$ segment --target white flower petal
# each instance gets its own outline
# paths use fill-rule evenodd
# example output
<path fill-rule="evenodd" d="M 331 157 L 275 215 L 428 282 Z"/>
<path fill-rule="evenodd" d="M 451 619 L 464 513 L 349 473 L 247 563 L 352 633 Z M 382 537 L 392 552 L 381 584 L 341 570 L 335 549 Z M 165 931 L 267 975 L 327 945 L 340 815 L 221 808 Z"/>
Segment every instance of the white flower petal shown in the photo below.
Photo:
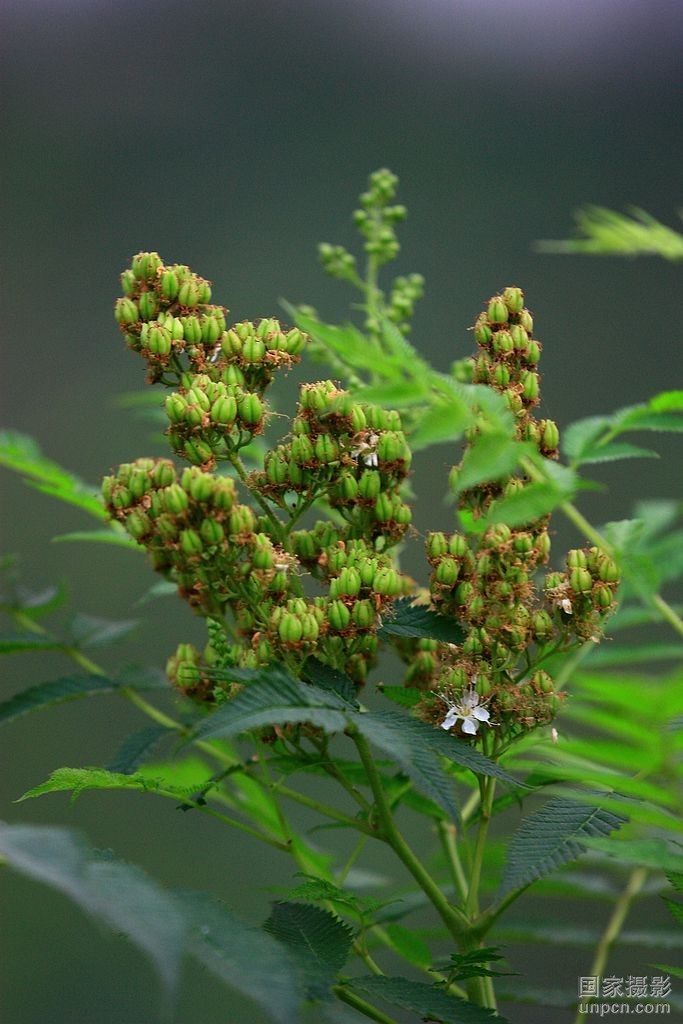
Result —
<path fill-rule="evenodd" d="M 485 708 L 481 707 L 475 707 L 472 711 L 472 717 L 479 721 L 488 722 L 490 718 L 490 714 Z"/>
<path fill-rule="evenodd" d="M 472 735 L 476 735 L 478 728 L 478 724 L 471 718 L 467 718 L 463 720 L 462 731 L 467 734 Z"/>
<path fill-rule="evenodd" d="M 459 716 L 456 708 L 451 708 L 448 712 L 441 726 L 442 729 L 447 730 L 451 729 L 455 725 L 457 721 Z"/>

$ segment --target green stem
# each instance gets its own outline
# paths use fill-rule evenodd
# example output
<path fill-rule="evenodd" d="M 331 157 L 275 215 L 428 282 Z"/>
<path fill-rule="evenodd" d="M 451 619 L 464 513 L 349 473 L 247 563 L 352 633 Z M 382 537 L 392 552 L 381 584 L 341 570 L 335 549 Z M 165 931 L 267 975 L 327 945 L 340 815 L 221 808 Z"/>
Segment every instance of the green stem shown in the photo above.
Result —
<path fill-rule="evenodd" d="M 337 985 L 332 988 L 332 990 L 339 1000 L 350 1006 L 368 1018 L 380 1024 L 399 1024 L 395 1019 L 389 1016 L 343 985 Z"/>
<path fill-rule="evenodd" d="M 595 956 L 590 969 L 590 977 L 602 977 L 606 966 L 611 948 L 617 939 L 631 906 L 645 883 L 648 872 L 646 868 L 638 867 L 632 871 L 624 889 L 616 903 L 612 914 L 596 948 Z M 589 1012 L 579 1010 L 575 1019 L 575 1024 L 584 1024 Z"/>
<path fill-rule="evenodd" d="M 456 835 L 456 827 L 450 822 L 440 821 L 437 826 L 438 831 L 454 885 L 456 891 L 464 904 L 467 893 L 467 884 L 457 846 Z"/>
<path fill-rule="evenodd" d="M 470 923 L 462 912 L 450 904 L 436 882 L 427 871 L 409 846 L 395 824 L 371 751 L 367 742 L 353 725 L 346 730 L 356 746 L 375 800 L 375 807 L 382 830 L 381 836 L 391 847 L 428 898 L 443 921 L 454 940 L 460 945 Z"/>
<path fill-rule="evenodd" d="M 481 808 L 472 860 L 466 906 L 468 918 L 474 922 L 479 912 L 479 890 L 484 857 L 495 792 L 496 779 L 489 777 L 479 779 L 481 791 Z M 496 1009 L 496 1001 L 492 979 L 483 977 L 469 979 L 468 991 L 472 1000 L 483 1006 Z M 474 944 L 468 948 L 475 948 L 480 942 L 471 931 L 470 941 L 474 938 Z"/>

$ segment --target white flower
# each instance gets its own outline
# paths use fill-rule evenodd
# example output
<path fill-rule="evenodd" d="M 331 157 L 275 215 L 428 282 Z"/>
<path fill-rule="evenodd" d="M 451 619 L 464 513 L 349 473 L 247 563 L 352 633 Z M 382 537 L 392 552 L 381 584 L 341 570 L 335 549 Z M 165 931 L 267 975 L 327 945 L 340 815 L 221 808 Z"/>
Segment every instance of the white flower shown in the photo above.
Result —
<path fill-rule="evenodd" d="M 378 468 L 378 457 L 376 447 L 379 440 L 379 435 L 373 432 L 356 435 L 358 443 L 351 451 L 351 456 L 357 459 L 360 458 L 367 467 L 374 468 Z"/>
<path fill-rule="evenodd" d="M 573 611 L 571 600 L 566 597 L 559 600 L 559 605 L 567 615 L 572 615 Z"/>
<path fill-rule="evenodd" d="M 448 709 L 446 716 L 441 725 L 442 730 L 451 730 L 455 725 L 462 718 L 462 732 L 469 735 L 476 735 L 480 722 L 488 723 L 491 715 L 484 707 L 480 706 L 480 696 L 473 688 L 468 691 L 464 691 L 458 703 L 453 703 L 442 698 L 447 703 Z"/>

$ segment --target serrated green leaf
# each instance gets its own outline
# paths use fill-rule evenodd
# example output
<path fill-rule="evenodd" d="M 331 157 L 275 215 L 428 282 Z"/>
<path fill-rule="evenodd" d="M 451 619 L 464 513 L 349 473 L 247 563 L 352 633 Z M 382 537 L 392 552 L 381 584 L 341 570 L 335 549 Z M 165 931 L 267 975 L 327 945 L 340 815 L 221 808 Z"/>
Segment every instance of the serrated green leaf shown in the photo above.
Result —
<path fill-rule="evenodd" d="M 569 861 L 575 860 L 583 852 L 585 839 L 596 836 L 604 836 L 621 826 L 625 819 L 598 807 L 583 805 L 559 798 L 551 800 L 542 808 L 524 820 L 512 839 L 509 848 L 508 857 L 499 892 L 499 898 L 512 891 L 526 886 L 550 873 Z"/>
<path fill-rule="evenodd" d="M 178 591 L 177 584 L 166 580 L 160 580 L 149 588 L 135 603 L 134 607 L 139 607 L 147 604 L 159 598 L 170 596 L 177 595 Z"/>
<path fill-rule="evenodd" d="M 352 679 L 345 673 L 326 665 L 314 656 L 310 656 L 304 664 L 303 673 L 306 680 L 324 690 L 329 690 L 336 694 L 350 704 L 357 705 L 357 688 Z"/>
<path fill-rule="evenodd" d="M 334 693 L 293 679 L 287 672 L 278 668 L 269 668 L 262 673 L 263 678 L 247 686 L 231 701 L 201 723 L 192 734 L 192 739 L 203 739 L 222 736 L 228 738 L 263 726 L 280 724 L 309 722 L 329 732 L 343 731 L 347 721 L 344 712 L 351 707 Z"/>
<path fill-rule="evenodd" d="M 311 998 L 325 999 L 337 974 L 347 961 L 353 940 L 353 932 L 347 924 L 328 911 L 315 905 L 289 902 L 279 902 L 273 904 L 270 916 L 264 924 L 263 929 L 290 951 L 300 965 L 301 977 Z"/>
<path fill-rule="evenodd" d="M 407 708 L 414 707 L 424 695 L 423 691 L 415 687 L 393 686 L 385 686 L 383 685 L 378 688 L 382 694 L 394 703 Z"/>
<path fill-rule="evenodd" d="M 607 416 L 590 416 L 574 422 L 563 431 L 562 438 L 562 449 L 564 454 L 573 461 L 582 461 L 582 455 L 609 427 L 611 423 L 611 418 Z"/>
<path fill-rule="evenodd" d="M 28 484 L 43 492 L 82 509 L 99 520 L 105 520 L 107 516 L 102 500 L 96 496 L 96 488 L 87 485 L 57 464 L 44 456 L 36 442 L 26 435 L 12 431 L 1 431 L 0 436 L 0 464 L 25 476 Z"/>
<path fill-rule="evenodd" d="M 297 963 L 289 951 L 272 937 L 260 929 L 247 927 L 216 899 L 206 894 L 182 892 L 176 895 L 189 923 L 190 934 L 187 946 L 189 953 L 221 980 L 258 1003 L 279 1024 L 289 1024 L 299 1018 L 299 1009 L 304 997 L 304 991 L 297 977 Z"/>
<path fill-rule="evenodd" d="M 683 866 L 683 847 L 661 839 L 639 840 L 625 840 L 617 839 L 611 840 L 601 839 L 593 837 L 585 840 L 584 846 L 605 854 L 621 863 L 632 864 L 664 872 L 673 872 L 680 871 Z"/>
<path fill-rule="evenodd" d="M 136 689 L 160 689 L 167 688 L 167 683 L 154 676 L 145 679 L 141 677 L 133 684 L 127 679 L 111 679 L 106 677 L 94 676 L 70 676 L 34 686 L 16 695 L 0 705 L 0 724 L 10 721 L 26 713 L 99 693 L 111 693 L 134 684 Z"/>
<path fill-rule="evenodd" d="M 586 448 L 578 461 L 579 465 L 597 464 L 635 458 L 660 458 L 659 454 L 653 450 L 643 448 L 624 442 L 614 442 L 604 445 L 597 444 Z"/>
<path fill-rule="evenodd" d="M 442 1022 L 442 1024 L 490 1024 L 494 1021 L 504 1024 L 508 1024 L 507 1019 L 490 1009 L 486 1009 L 447 993 L 443 988 L 402 978 L 382 976 L 371 976 L 351 979 L 348 984 L 353 990 L 374 997 L 379 997 L 391 1004 L 415 1012 L 423 1019 Z"/>
<path fill-rule="evenodd" d="M 378 364 L 376 347 L 352 324 L 338 326 L 323 323 L 290 305 L 285 303 L 285 307 L 298 327 L 332 352 L 346 364 L 356 369 L 364 369 L 375 373 L 378 369 Z"/>
<path fill-rule="evenodd" d="M 590 655 L 590 664 L 601 667 L 650 663 L 654 661 L 679 661 L 683 655 L 683 644 L 668 643 L 664 644 L 622 645 L 606 645 L 595 649 Z"/>
<path fill-rule="evenodd" d="M 465 452 L 457 477 L 457 493 L 459 494 L 479 484 L 497 481 L 512 474 L 517 467 L 522 456 L 528 452 L 529 446 L 513 439 L 503 433 L 484 433 L 479 436 Z"/>
<path fill-rule="evenodd" d="M 385 639 L 389 637 L 434 639 L 446 643 L 461 643 L 464 637 L 463 627 L 455 620 L 439 614 L 427 606 L 414 604 L 412 598 L 407 597 L 395 601 L 384 619 L 379 635 Z"/>
<path fill-rule="evenodd" d="M 358 396 L 364 401 L 386 407 L 392 407 L 397 409 L 408 408 L 424 403 L 429 396 L 425 391 L 416 385 L 415 381 L 400 380 L 369 386 L 363 388 Z"/>
<path fill-rule="evenodd" d="M 28 652 L 42 650 L 57 650 L 61 649 L 63 645 L 57 640 L 51 637 L 28 633 L 0 636 L 0 654 L 6 654 Z"/>
<path fill-rule="evenodd" d="M 600 929 L 558 924 L 546 925 L 514 921 L 496 926 L 496 938 L 500 941 L 512 943 L 536 943 L 542 945 L 548 944 L 580 948 L 592 948 L 599 942 L 601 935 Z M 619 940 L 621 944 L 663 949 L 683 949 L 683 931 L 661 929 L 628 929 L 621 931 Z"/>
<path fill-rule="evenodd" d="M 132 774 L 115 773 L 99 768 L 76 768 L 64 767 L 53 771 L 46 782 L 27 791 L 16 802 L 20 802 L 54 792 L 72 792 L 74 800 L 84 791 L 90 789 L 129 789 L 156 792 L 163 788 L 164 792 L 183 800 L 191 795 L 186 789 L 169 785 L 164 783 L 162 787 L 159 781 L 137 772 Z"/>
<path fill-rule="evenodd" d="M 185 929 L 184 918 L 173 898 L 137 867 L 112 860 L 94 857 L 87 852 L 78 834 L 66 829 L 49 827 L 0 824 L 0 852 L 11 867 L 23 874 L 62 892 L 93 916 L 126 936 L 151 959 L 167 991 L 172 992 L 177 982 Z"/>
<path fill-rule="evenodd" d="M 673 888 L 679 893 L 683 893 L 683 873 L 679 873 L 679 871 L 668 871 L 667 869 L 666 874 L 667 879 Z M 683 861 L 681 864 L 681 868 L 683 868 Z"/>
<path fill-rule="evenodd" d="M 126 738 L 112 761 L 107 767 L 107 771 L 116 774 L 123 774 L 130 775 L 157 750 L 162 740 L 170 735 L 175 735 L 174 731 L 163 726 L 153 725 L 137 731 Z"/>
<path fill-rule="evenodd" d="M 683 236 L 655 219 L 639 208 L 633 207 L 625 214 L 598 206 L 587 206 L 576 213 L 575 218 L 578 237 L 561 241 L 544 241 L 537 244 L 536 248 L 544 252 L 626 256 L 645 255 L 657 255 L 670 260 L 683 259 Z"/>
<path fill-rule="evenodd" d="M 72 542 L 101 543 L 143 552 L 144 548 L 134 540 L 123 533 L 113 529 L 76 531 L 58 535 L 51 538 L 53 543 Z"/>
<path fill-rule="evenodd" d="M 673 977 L 683 978 L 683 967 L 679 967 L 659 963 L 651 965 Z"/>

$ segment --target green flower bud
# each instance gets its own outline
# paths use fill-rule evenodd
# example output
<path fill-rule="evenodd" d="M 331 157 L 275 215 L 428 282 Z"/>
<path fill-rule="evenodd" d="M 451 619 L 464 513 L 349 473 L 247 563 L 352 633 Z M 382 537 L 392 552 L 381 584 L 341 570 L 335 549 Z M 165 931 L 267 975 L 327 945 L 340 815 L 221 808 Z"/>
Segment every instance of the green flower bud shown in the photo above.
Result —
<path fill-rule="evenodd" d="M 355 477 L 349 473 L 343 473 L 338 478 L 335 490 L 337 499 L 342 502 L 355 502 L 359 494 L 359 484 Z"/>
<path fill-rule="evenodd" d="M 305 435 L 298 435 L 293 438 L 291 448 L 293 462 L 300 466 L 306 465 L 312 463 L 314 458 L 314 450 L 313 445 L 309 437 Z"/>
<path fill-rule="evenodd" d="M 524 554 L 531 552 L 533 548 L 533 539 L 530 533 L 521 532 L 514 535 L 513 543 L 514 550 L 519 553 Z"/>
<path fill-rule="evenodd" d="M 152 525 L 150 520 L 146 513 L 136 508 L 127 516 L 125 524 L 127 532 L 135 539 L 139 541 L 150 534 L 152 529 Z"/>
<path fill-rule="evenodd" d="M 308 339 L 307 335 L 302 332 L 297 328 L 293 328 L 285 335 L 286 343 L 286 350 L 290 355 L 295 356 L 299 355 L 306 343 Z"/>
<path fill-rule="evenodd" d="M 482 347 L 487 347 L 493 339 L 493 333 L 489 325 L 483 320 L 478 320 L 474 328 L 474 335 L 476 343 Z"/>
<path fill-rule="evenodd" d="M 391 568 L 381 568 L 376 573 L 372 584 L 374 592 L 383 596 L 397 596 L 401 593 L 402 587 L 400 578 L 397 572 Z"/>
<path fill-rule="evenodd" d="M 135 303 L 129 298 L 120 298 L 116 301 L 114 314 L 116 319 L 119 324 L 133 324 L 137 322 L 139 318 L 138 308 Z"/>
<path fill-rule="evenodd" d="M 493 324 L 503 324 L 508 322 L 508 309 L 504 301 L 499 295 L 490 300 L 487 310 L 487 317 L 489 322 Z"/>
<path fill-rule="evenodd" d="M 185 316 L 181 318 L 183 330 L 183 335 L 187 343 L 194 346 L 199 345 L 202 340 L 202 328 L 200 319 L 195 316 Z"/>
<path fill-rule="evenodd" d="M 131 266 L 134 276 L 139 280 L 153 280 L 156 276 L 157 270 L 163 265 L 158 253 L 152 252 L 141 252 L 133 257 Z"/>
<path fill-rule="evenodd" d="M 466 639 L 463 644 L 462 647 L 463 652 L 468 656 L 475 656 L 481 654 L 484 648 L 481 640 L 477 632 L 473 631 Z"/>
<path fill-rule="evenodd" d="M 354 623 L 359 629 L 370 629 L 375 625 L 377 617 L 374 606 L 369 599 L 364 599 L 356 602 L 353 606 L 351 616 Z"/>
<path fill-rule="evenodd" d="M 468 608 L 468 616 L 471 621 L 481 621 L 481 620 L 486 609 L 486 603 L 483 597 L 478 595 L 473 597 Z"/>
<path fill-rule="evenodd" d="M 188 496 L 181 486 L 177 484 L 173 484 L 163 489 L 162 493 L 164 504 L 167 510 L 174 515 L 179 515 L 186 511 L 189 505 Z"/>
<path fill-rule="evenodd" d="M 214 345 L 222 335 L 222 328 L 218 319 L 212 315 L 206 315 L 201 318 L 200 324 L 201 334 L 201 341 L 206 345 Z"/>
<path fill-rule="evenodd" d="M 211 494 L 213 505 L 218 509 L 225 511 L 229 511 L 233 508 L 236 498 L 236 492 L 234 483 L 231 479 L 210 477 L 212 484 Z M 205 476 L 209 474 L 202 474 Z"/>
<path fill-rule="evenodd" d="M 297 615 L 287 611 L 282 617 L 278 626 L 278 634 L 281 641 L 285 644 L 297 644 L 301 641 L 303 634 L 303 626 L 301 620 Z"/>
<path fill-rule="evenodd" d="M 323 465 L 328 465 L 338 460 L 339 450 L 337 444 L 331 436 L 326 434 L 321 434 L 316 438 L 314 449 L 316 459 Z"/>
<path fill-rule="evenodd" d="M 255 524 L 255 517 L 251 509 L 247 506 L 241 505 L 237 505 L 232 509 L 229 519 L 229 531 L 231 535 L 249 534 L 254 532 Z"/>
<path fill-rule="evenodd" d="M 472 583 L 468 581 L 463 581 L 457 585 L 454 595 L 456 603 L 460 605 L 465 605 L 471 598 L 474 592 L 474 588 Z"/>
<path fill-rule="evenodd" d="M 169 301 L 173 301 L 178 296 L 179 288 L 180 287 L 177 274 L 169 268 L 165 268 L 160 273 L 158 286 L 161 293 L 164 298 Z"/>
<path fill-rule="evenodd" d="M 586 552 L 582 549 L 572 549 L 567 553 L 566 562 L 568 568 L 587 568 L 587 557 Z"/>
<path fill-rule="evenodd" d="M 122 288 L 125 296 L 130 297 L 134 294 L 137 288 L 137 280 L 132 270 L 128 269 L 123 271 L 120 277 Z"/>
<path fill-rule="evenodd" d="M 437 583 L 450 587 L 454 586 L 458 578 L 460 567 L 457 561 L 451 558 L 444 558 L 437 567 L 435 576 Z"/>
<path fill-rule="evenodd" d="M 177 297 L 179 304 L 184 307 L 189 308 L 197 307 L 200 303 L 199 292 L 199 288 L 196 279 L 191 278 L 181 282 Z"/>
<path fill-rule="evenodd" d="M 371 587 L 373 583 L 378 567 L 377 559 L 368 558 L 360 561 L 357 567 L 361 578 L 361 583 L 363 587 Z"/>
<path fill-rule="evenodd" d="M 159 307 L 156 295 L 151 291 L 141 293 L 138 300 L 138 305 L 141 318 L 145 321 L 149 321 L 153 320 L 157 313 Z"/>
<path fill-rule="evenodd" d="M 592 589 L 593 581 L 590 572 L 584 568 L 573 568 L 570 573 L 570 583 L 572 590 L 576 593 L 587 593 Z"/>
<path fill-rule="evenodd" d="M 377 499 L 374 506 L 374 513 L 375 519 L 379 522 L 388 522 L 392 519 L 393 513 L 393 503 L 390 497 L 385 493 L 381 493 Z"/>
<path fill-rule="evenodd" d="M 614 596 L 609 586 L 603 585 L 598 585 L 593 592 L 593 598 L 595 606 L 602 612 L 604 612 L 611 608 L 614 602 Z"/>
<path fill-rule="evenodd" d="M 288 469 L 287 462 L 281 455 L 276 452 L 268 452 L 265 457 L 264 464 L 266 478 L 270 484 L 277 486 L 281 485 L 287 480 L 288 474 Z"/>
<path fill-rule="evenodd" d="M 340 632 L 347 629 L 351 621 L 351 613 L 341 600 L 335 600 L 331 602 L 328 611 L 328 619 L 330 627 L 335 631 Z"/>
<path fill-rule="evenodd" d="M 518 320 L 520 324 L 527 332 L 530 335 L 533 330 L 533 318 L 527 309 L 523 309 L 519 315 Z"/>
<path fill-rule="evenodd" d="M 175 541 L 179 533 L 179 528 L 177 520 L 171 515 L 167 513 L 162 513 L 155 521 L 154 528 L 156 533 L 166 542 L 171 542 Z"/>
<path fill-rule="evenodd" d="M 559 431 L 555 422 L 551 420 L 544 420 L 540 422 L 542 446 L 544 450 L 556 450 L 559 444 Z"/>
<path fill-rule="evenodd" d="M 242 349 L 242 357 L 246 363 L 257 364 L 262 362 L 264 358 L 266 350 L 266 346 L 260 339 L 251 337 L 244 341 Z"/>
<path fill-rule="evenodd" d="M 514 351 L 514 343 L 510 332 L 506 330 L 499 330 L 494 334 L 492 342 L 492 347 L 495 354 L 503 356 L 510 354 Z"/>
<path fill-rule="evenodd" d="M 525 354 L 528 348 L 529 342 L 529 336 L 523 327 L 520 324 L 510 325 L 510 334 L 512 338 L 515 352 Z"/>
<path fill-rule="evenodd" d="M 344 596 L 355 596 L 359 593 L 361 586 L 361 577 L 358 569 L 351 567 L 344 567 L 341 571 L 337 581 L 337 590 L 339 595 Z"/>
<path fill-rule="evenodd" d="M 542 560 L 546 560 L 550 554 L 551 546 L 551 541 L 547 529 L 537 535 L 535 542 L 537 551 L 539 556 Z"/>
<path fill-rule="evenodd" d="M 132 497 L 129 490 L 125 487 L 120 485 L 116 485 L 112 487 L 111 498 L 111 503 L 115 509 L 119 510 L 127 508 L 132 504 Z"/>
<path fill-rule="evenodd" d="M 550 675 L 541 669 L 532 675 L 530 681 L 532 686 L 538 693 L 547 694 L 553 693 L 554 689 L 553 681 Z"/>
<path fill-rule="evenodd" d="M 358 492 L 361 498 L 368 500 L 376 500 L 380 494 L 382 485 L 380 472 L 369 470 L 365 470 L 361 475 L 358 484 Z"/>
<path fill-rule="evenodd" d="M 599 568 L 598 573 L 600 581 L 607 583 L 617 583 L 620 578 L 619 568 L 615 562 L 607 556 L 603 556 L 599 563 Z"/>
<path fill-rule="evenodd" d="M 230 425 L 235 421 L 237 413 L 237 404 L 235 398 L 231 396 L 227 396 L 218 398 L 211 407 L 210 414 L 212 422 L 225 426 Z"/>
<path fill-rule="evenodd" d="M 247 393 L 238 401 L 239 418 L 241 422 L 249 427 L 255 427 L 261 423 L 264 413 L 263 403 L 257 394 L 251 393 Z"/>
<path fill-rule="evenodd" d="M 518 314 L 523 310 L 524 304 L 524 295 L 522 290 L 517 287 L 506 287 L 502 293 L 502 297 L 507 307 L 512 314 Z"/>
<path fill-rule="evenodd" d="M 189 528 L 181 531 L 180 538 L 181 549 L 186 555 L 191 556 L 201 554 L 203 550 L 203 543 L 200 534 L 194 529 Z"/>
<path fill-rule="evenodd" d="M 427 536 L 427 551 L 429 559 L 435 559 L 440 558 L 448 552 L 449 545 L 444 533 L 438 532 L 436 533 L 429 533 Z"/>
<path fill-rule="evenodd" d="M 540 610 L 532 615 L 532 631 L 534 638 L 537 643 L 543 643 L 552 637 L 554 630 L 553 622 L 549 614 L 545 610 Z"/>
<path fill-rule="evenodd" d="M 172 349 L 172 341 L 170 333 L 167 329 L 156 324 L 151 324 L 147 333 L 145 341 L 145 346 L 151 354 L 158 356 L 165 356 L 169 355 Z"/>
<path fill-rule="evenodd" d="M 381 463 L 392 463 L 404 459 L 405 447 L 405 442 L 394 432 L 387 431 L 382 433 L 379 438 L 377 445 L 377 456 Z"/>
<path fill-rule="evenodd" d="M 218 520 L 211 518 L 205 518 L 202 523 L 200 529 L 201 536 L 205 543 L 209 545 L 218 545 L 224 540 L 225 534 L 223 527 Z"/>
<path fill-rule="evenodd" d="M 303 531 L 296 531 L 291 534 L 291 539 L 294 552 L 298 558 L 304 561 L 312 561 L 316 559 L 319 553 L 314 538 L 310 532 L 302 530 Z"/>
<path fill-rule="evenodd" d="M 534 339 L 529 339 L 526 347 L 525 358 L 527 363 L 533 366 L 537 365 L 540 360 L 541 351 L 541 347 L 538 341 Z"/>
<path fill-rule="evenodd" d="M 186 400 L 183 396 L 177 393 L 173 393 L 167 397 L 164 404 L 166 413 L 171 423 L 179 423 L 183 421 L 188 408 Z"/>
<path fill-rule="evenodd" d="M 214 458 L 213 450 L 209 444 L 198 439 L 193 441 L 186 441 L 183 448 L 183 454 L 193 465 L 202 466 L 211 462 Z"/>
<path fill-rule="evenodd" d="M 482 697 L 488 697 L 492 691 L 492 685 L 490 677 L 483 673 L 479 673 L 476 677 L 475 688 L 476 692 Z"/>
<path fill-rule="evenodd" d="M 202 304 L 206 304 L 210 303 L 212 295 L 212 291 L 210 283 L 202 278 L 198 278 L 197 283 L 199 303 Z"/>
<path fill-rule="evenodd" d="M 302 642 L 311 643 L 318 639 L 320 628 L 315 615 L 310 613 L 303 615 L 301 619 L 302 629 Z"/>
<path fill-rule="evenodd" d="M 506 388 L 510 382 L 510 369 L 504 364 L 500 363 L 496 365 L 493 376 L 494 382 L 498 388 Z"/>
<path fill-rule="evenodd" d="M 521 375 L 521 381 L 523 389 L 522 393 L 525 400 L 530 402 L 534 402 L 538 399 L 540 391 L 539 380 L 539 376 L 532 371 L 524 370 Z"/>
<path fill-rule="evenodd" d="M 367 420 L 363 409 L 358 405 L 353 405 L 350 412 L 349 417 L 351 425 L 351 429 L 352 433 L 359 433 L 365 430 L 367 425 Z"/>

